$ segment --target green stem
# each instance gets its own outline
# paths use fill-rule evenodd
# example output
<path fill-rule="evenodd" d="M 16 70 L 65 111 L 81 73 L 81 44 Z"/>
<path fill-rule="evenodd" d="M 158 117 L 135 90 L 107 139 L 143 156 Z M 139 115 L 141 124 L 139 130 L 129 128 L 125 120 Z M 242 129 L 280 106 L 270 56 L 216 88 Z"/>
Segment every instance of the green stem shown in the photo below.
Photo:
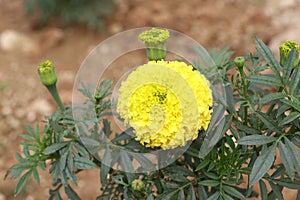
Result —
<path fill-rule="evenodd" d="M 57 90 L 56 84 L 54 84 L 46 86 L 48 90 L 51 94 L 54 99 L 59 107 L 62 111 L 66 109 L 65 108 L 61 100 Z"/>
<path fill-rule="evenodd" d="M 243 86 L 242 85 L 243 92 L 243 96 L 246 100 L 247 96 L 248 90 L 248 82 L 246 80 L 245 74 L 242 67 L 240 67 L 238 68 L 241 75 L 242 82 Z M 243 124 L 247 125 L 248 115 L 248 109 L 246 105 L 243 106 L 244 112 L 244 119 Z"/>

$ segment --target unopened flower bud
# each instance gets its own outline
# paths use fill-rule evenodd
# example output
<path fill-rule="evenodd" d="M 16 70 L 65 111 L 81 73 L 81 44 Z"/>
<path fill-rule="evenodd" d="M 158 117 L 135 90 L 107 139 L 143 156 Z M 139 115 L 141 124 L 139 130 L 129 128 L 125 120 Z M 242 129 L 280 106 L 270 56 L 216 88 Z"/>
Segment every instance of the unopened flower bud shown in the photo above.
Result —
<path fill-rule="evenodd" d="M 279 49 L 280 51 L 280 62 L 281 66 L 285 66 L 286 63 L 289 55 L 293 48 L 297 49 L 296 50 L 296 56 L 293 65 L 294 68 L 298 65 L 299 61 L 299 51 L 300 47 L 299 46 L 296 42 L 288 40 L 289 41 L 287 41 L 280 45 Z"/>
<path fill-rule="evenodd" d="M 140 39 L 144 42 L 146 46 L 147 56 L 150 61 L 152 60 L 157 61 L 165 58 L 167 53 L 166 48 L 166 41 L 169 37 L 169 31 L 155 28 L 151 28 L 153 29 L 142 32 L 139 36 Z"/>
<path fill-rule="evenodd" d="M 239 68 L 242 68 L 244 66 L 245 62 L 245 58 L 241 56 L 237 57 L 234 59 L 234 61 L 235 65 Z"/>
<path fill-rule="evenodd" d="M 47 60 L 38 67 L 38 73 L 40 77 L 41 82 L 46 86 L 54 85 L 56 83 L 57 79 L 57 77 L 55 69 L 51 61 Z"/>
<path fill-rule="evenodd" d="M 144 189 L 145 186 L 142 180 L 138 179 L 137 179 L 133 180 L 133 181 L 131 185 L 133 189 L 137 191 L 142 191 L 140 190 Z"/>

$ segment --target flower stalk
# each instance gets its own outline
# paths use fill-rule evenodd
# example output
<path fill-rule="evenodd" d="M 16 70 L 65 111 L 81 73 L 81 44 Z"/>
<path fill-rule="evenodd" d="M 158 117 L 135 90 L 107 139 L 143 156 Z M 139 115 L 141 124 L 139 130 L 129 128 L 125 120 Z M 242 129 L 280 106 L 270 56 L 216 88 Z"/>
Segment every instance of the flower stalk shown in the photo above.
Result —
<path fill-rule="evenodd" d="M 47 60 L 38 67 L 38 73 L 40 77 L 41 82 L 43 83 L 50 93 L 61 110 L 64 110 L 65 108 L 61 100 L 56 87 L 57 77 L 55 69 L 51 61 Z"/>

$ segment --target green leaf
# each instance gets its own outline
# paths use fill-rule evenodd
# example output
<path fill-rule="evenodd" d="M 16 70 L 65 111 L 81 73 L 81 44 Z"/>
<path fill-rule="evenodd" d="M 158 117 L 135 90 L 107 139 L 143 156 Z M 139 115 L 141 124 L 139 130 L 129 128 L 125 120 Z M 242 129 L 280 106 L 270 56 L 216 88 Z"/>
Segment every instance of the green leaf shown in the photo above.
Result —
<path fill-rule="evenodd" d="M 39 185 L 40 183 L 40 178 L 37 170 L 35 166 L 33 169 L 32 167 L 33 176 L 35 180 L 36 180 Z"/>
<path fill-rule="evenodd" d="M 262 54 L 264 58 L 272 70 L 274 71 L 278 78 L 280 78 L 280 75 L 281 67 L 279 63 L 275 58 L 271 51 L 263 42 L 263 41 L 257 38 L 255 38 L 256 44 L 257 42 L 257 47 L 258 51 Z"/>
<path fill-rule="evenodd" d="M 228 195 L 224 193 L 222 196 L 224 200 L 235 200 L 233 198 Z"/>
<path fill-rule="evenodd" d="M 288 153 L 292 158 L 292 159 L 294 166 L 295 167 L 298 174 L 299 176 L 300 172 L 300 157 L 297 150 L 293 144 L 289 139 L 285 137 L 284 139 L 288 152 Z"/>
<path fill-rule="evenodd" d="M 279 142 L 279 146 L 278 144 L 281 159 L 283 164 L 285 168 L 287 173 L 291 179 L 294 179 L 295 174 L 294 171 L 294 167 L 292 159 L 292 155 L 290 155 L 286 146 L 287 145 L 284 145 L 280 140 Z"/>
<path fill-rule="evenodd" d="M 74 200 L 81 200 L 77 193 L 69 186 L 65 186 L 65 192 L 69 199 Z"/>
<path fill-rule="evenodd" d="M 132 164 L 132 162 L 130 158 L 128 153 L 124 151 L 120 151 L 120 164 L 122 168 L 125 172 L 133 173 L 134 171 Z"/>
<path fill-rule="evenodd" d="M 105 185 L 107 182 L 107 176 L 109 172 L 111 167 L 110 168 L 111 162 L 111 153 L 109 148 L 107 147 L 104 153 L 103 159 L 101 163 L 100 174 L 100 180 L 102 185 Z"/>
<path fill-rule="evenodd" d="M 166 192 L 161 195 L 157 196 L 156 200 L 168 200 L 172 198 L 178 191 L 179 190 L 172 190 L 167 192 Z"/>
<path fill-rule="evenodd" d="M 187 199 L 185 197 L 184 191 L 182 188 L 178 193 L 177 199 L 179 200 L 183 199 Z"/>
<path fill-rule="evenodd" d="M 278 79 L 265 75 L 262 75 L 258 76 L 250 76 L 246 78 L 247 80 L 255 83 L 258 84 L 266 85 L 271 86 L 282 86 L 282 85 Z"/>
<path fill-rule="evenodd" d="M 189 190 L 188 191 L 187 198 L 185 199 L 192 200 L 196 200 L 196 196 L 193 184 L 190 184 Z"/>
<path fill-rule="evenodd" d="M 223 188 L 226 193 L 231 195 L 239 199 L 246 199 L 246 197 L 236 189 L 235 188 L 231 186 L 223 185 Z"/>
<path fill-rule="evenodd" d="M 291 122 L 292 122 L 300 117 L 300 113 L 298 112 L 292 112 L 280 122 L 279 125 L 282 126 Z"/>
<path fill-rule="evenodd" d="M 156 168 L 152 162 L 142 154 L 140 153 L 130 152 L 130 153 L 128 152 L 130 155 L 138 161 L 143 169 L 148 171 L 152 171 L 156 169 Z"/>
<path fill-rule="evenodd" d="M 195 171 L 198 171 L 207 166 L 210 162 L 210 160 L 208 159 L 204 159 L 197 167 Z"/>
<path fill-rule="evenodd" d="M 262 200 L 267 200 L 268 196 L 268 191 L 266 185 L 263 181 L 264 180 L 259 180 L 259 184 L 261 196 Z"/>
<path fill-rule="evenodd" d="M 29 178 L 32 173 L 32 170 L 30 170 L 24 174 L 19 180 L 16 186 L 14 194 L 16 196 L 19 194 L 26 184 Z"/>
<path fill-rule="evenodd" d="M 225 131 L 227 131 L 223 129 L 225 125 L 225 119 L 226 118 L 223 118 L 215 129 L 208 133 L 208 134 L 204 140 L 199 152 L 199 156 L 202 158 L 204 158 L 212 149 L 217 142 L 221 139 L 224 134 Z M 231 120 L 228 120 L 226 123 L 231 123 Z M 231 117 L 230 119 L 232 119 Z"/>
<path fill-rule="evenodd" d="M 273 131 L 278 133 L 282 133 L 282 132 L 279 128 L 274 120 L 269 116 L 261 112 L 256 112 L 256 114 L 258 117 L 267 127 L 268 128 Z"/>
<path fill-rule="evenodd" d="M 248 135 L 250 136 L 245 136 L 241 138 L 237 141 L 239 143 L 237 144 L 244 145 L 258 145 L 267 144 L 275 141 L 276 139 L 276 138 L 272 136 L 258 135 Z"/>
<path fill-rule="evenodd" d="M 268 171 L 271 167 L 274 161 L 276 153 L 276 145 L 274 144 L 271 146 L 259 156 L 257 158 L 254 163 L 253 168 L 250 174 L 249 185 L 252 186 L 262 178 Z"/>
<path fill-rule="evenodd" d="M 214 194 L 210 196 L 207 200 L 218 200 L 220 197 L 220 192 L 215 192 Z"/>
<path fill-rule="evenodd" d="M 219 181 L 213 180 L 206 180 L 202 181 L 199 181 L 198 184 L 205 186 L 209 186 L 214 187 L 218 186 L 220 184 Z"/>
<path fill-rule="evenodd" d="M 97 165 L 92 161 L 83 157 L 75 157 L 74 162 L 74 166 L 78 169 L 88 169 L 97 168 Z"/>
<path fill-rule="evenodd" d="M 279 179 L 273 179 L 273 181 L 277 183 L 277 184 L 282 186 L 285 187 L 292 189 L 298 189 L 299 191 L 300 187 L 300 182 L 299 180 L 295 180 L 293 181 L 287 178 L 283 178 Z"/>
<path fill-rule="evenodd" d="M 282 99 L 281 101 L 286 104 L 292 107 L 298 111 L 299 113 L 300 111 L 300 101 L 296 98 L 292 96 L 290 96 L 291 100 Z"/>
<path fill-rule="evenodd" d="M 270 186 L 271 186 L 272 190 L 278 199 L 279 200 L 284 200 L 282 193 L 282 190 L 279 189 L 277 185 L 271 182 L 269 182 Z"/>
<path fill-rule="evenodd" d="M 264 96 L 263 97 L 260 101 L 261 104 L 265 104 L 270 102 L 271 101 L 272 101 L 284 98 L 286 97 L 286 95 L 282 93 L 272 93 L 268 94 Z"/>
<path fill-rule="evenodd" d="M 296 57 L 296 50 L 294 47 L 291 52 L 290 52 L 286 63 L 284 67 L 283 68 L 283 83 L 287 83 L 288 80 L 292 71 L 294 63 L 294 61 Z"/>
<path fill-rule="evenodd" d="M 49 155 L 56 152 L 61 149 L 68 145 L 68 142 L 62 142 L 58 143 L 55 143 L 51 145 L 46 148 L 45 147 L 44 153 L 45 155 Z"/>
<path fill-rule="evenodd" d="M 198 193 L 199 197 L 203 199 L 207 199 L 207 195 L 206 190 L 203 186 L 198 184 Z"/>
<path fill-rule="evenodd" d="M 300 78 L 300 67 L 299 67 L 300 65 L 298 64 L 293 73 L 291 79 L 290 83 L 288 84 L 289 86 L 289 90 L 291 95 L 296 96 L 297 96 L 297 91 L 299 90 Z"/>

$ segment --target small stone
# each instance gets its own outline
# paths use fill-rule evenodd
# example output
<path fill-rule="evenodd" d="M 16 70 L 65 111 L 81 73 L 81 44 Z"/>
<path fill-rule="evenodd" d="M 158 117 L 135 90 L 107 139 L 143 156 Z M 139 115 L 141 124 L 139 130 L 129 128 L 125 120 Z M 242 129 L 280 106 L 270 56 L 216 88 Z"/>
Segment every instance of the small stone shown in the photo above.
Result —
<path fill-rule="evenodd" d="M 21 108 L 17 108 L 19 109 L 16 109 L 15 114 L 16 117 L 21 118 L 25 117 L 26 113 L 27 112 L 23 109 Z"/>
<path fill-rule="evenodd" d="M 7 106 L 4 106 L 2 109 L 2 114 L 6 116 L 11 115 L 12 114 L 12 110 L 11 107 Z"/>
<path fill-rule="evenodd" d="M 34 100 L 32 104 L 29 107 L 29 111 L 33 111 L 36 114 L 46 115 L 50 115 L 53 109 L 51 105 L 47 100 L 43 99 L 37 99 L 35 100 Z"/>
<path fill-rule="evenodd" d="M 7 122 L 10 127 L 14 129 L 17 129 L 20 125 L 20 121 L 14 117 L 10 116 L 7 118 Z"/>
<path fill-rule="evenodd" d="M 5 51 L 9 52 L 14 51 L 20 51 L 26 54 L 32 55 L 36 55 L 39 51 L 39 48 L 37 43 L 31 38 L 21 33 L 14 30 L 6 30 L 2 32 L 0 36 L 0 48 Z"/>
<path fill-rule="evenodd" d="M 0 200 L 6 200 L 6 196 L 4 194 L 0 193 Z"/>

